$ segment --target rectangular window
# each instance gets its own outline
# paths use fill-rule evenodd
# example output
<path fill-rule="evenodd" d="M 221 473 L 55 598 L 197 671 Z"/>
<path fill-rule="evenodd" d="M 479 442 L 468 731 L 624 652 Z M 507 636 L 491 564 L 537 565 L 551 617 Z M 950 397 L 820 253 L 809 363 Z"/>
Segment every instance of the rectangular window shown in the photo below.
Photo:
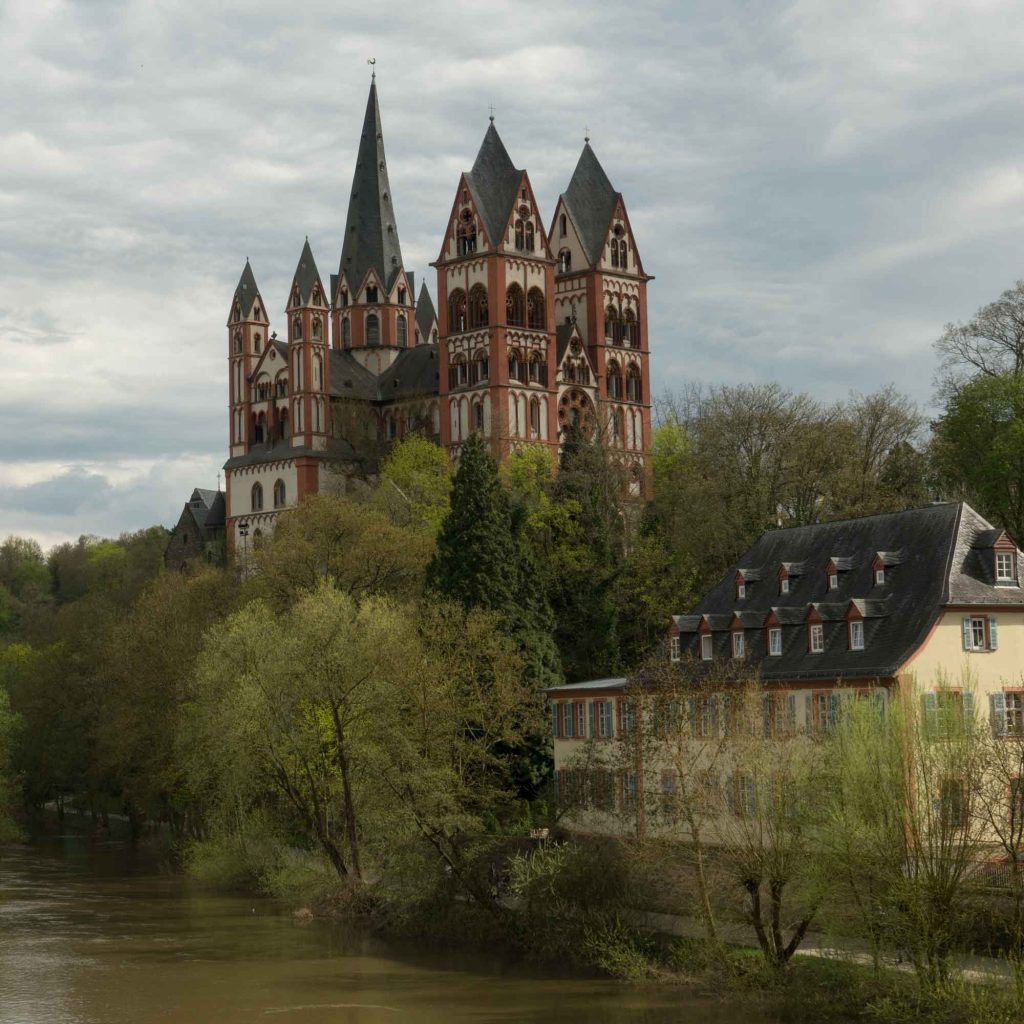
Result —
<path fill-rule="evenodd" d="M 960 778 L 948 778 L 942 781 L 939 809 L 942 825 L 947 828 L 960 828 L 966 826 L 968 809 L 964 783 Z"/>
<path fill-rule="evenodd" d="M 809 649 L 811 653 L 822 653 L 824 650 L 823 625 L 819 623 L 809 625 Z"/>
<path fill-rule="evenodd" d="M 736 596 L 738 600 L 745 599 L 746 591 L 745 582 L 739 582 L 736 586 Z"/>
<path fill-rule="evenodd" d="M 768 629 L 769 653 L 770 656 L 781 656 L 782 652 L 782 631 L 780 627 L 773 627 Z"/>
<path fill-rule="evenodd" d="M 670 638 L 670 658 L 672 662 L 680 662 L 681 648 L 680 639 L 677 635 Z"/>
<path fill-rule="evenodd" d="M 637 776 L 635 772 L 628 771 L 622 773 L 621 780 L 621 806 L 623 811 L 631 811 L 635 809 L 637 796 Z"/>
<path fill-rule="evenodd" d="M 574 722 L 573 707 L 571 703 L 565 703 L 561 705 L 562 715 L 562 736 L 565 738 L 574 738 Z"/>
<path fill-rule="evenodd" d="M 1011 833 L 1016 835 L 1021 823 L 1024 820 L 1024 779 L 1014 777 L 1010 782 L 1010 794 L 1009 792 Z"/>
<path fill-rule="evenodd" d="M 612 703 L 609 699 L 608 700 L 596 701 L 598 724 L 598 735 L 603 738 L 609 738 L 614 735 L 613 728 Z"/>
<path fill-rule="evenodd" d="M 996 578 L 997 582 L 1016 582 L 1013 569 L 1013 555 L 1010 553 L 998 552 L 996 555 Z"/>
<path fill-rule="evenodd" d="M 701 658 L 705 661 L 711 661 L 713 657 L 713 638 L 710 634 L 706 634 L 701 637 Z"/>
<path fill-rule="evenodd" d="M 635 724 L 635 712 L 633 702 L 629 700 L 624 700 L 620 699 L 618 702 L 620 727 L 620 731 L 624 735 L 632 732 Z"/>
<path fill-rule="evenodd" d="M 971 619 L 971 646 L 973 650 L 987 650 L 986 635 L 986 620 L 982 617 L 976 617 Z"/>
<path fill-rule="evenodd" d="M 849 623 L 849 644 L 850 650 L 859 651 L 864 650 L 864 623 L 860 620 L 854 620 Z"/>
<path fill-rule="evenodd" d="M 744 657 L 745 651 L 745 637 L 743 632 L 737 630 L 732 633 L 732 649 L 733 657 L 739 659 Z"/>
<path fill-rule="evenodd" d="M 1014 692 L 1004 692 L 1003 700 L 1004 727 L 1002 731 L 1002 735 L 1024 736 L 1024 692 L 1018 691 Z"/>
<path fill-rule="evenodd" d="M 780 581 L 780 594 L 788 594 L 790 590 L 790 582 L 788 578 L 782 578 Z"/>
<path fill-rule="evenodd" d="M 755 783 L 753 777 L 746 773 L 737 773 L 733 779 L 733 811 L 736 816 L 742 818 L 752 818 L 756 816 L 757 810 L 757 796 Z"/>
<path fill-rule="evenodd" d="M 574 733 L 576 737 L 582 739 L 586 737 L 586 703 L 582 701 L 575 703 L 573 706 L 575 710 L 575 728 Z"/>
<path fill-rule="evenodd" d="M 711 738 L 717 736 L 717 702 L 715 697 L 698 698 L 696 702 L 694 728 L 695 733 L 698 738 Z"/>
<path fill-rule="evenodd" d="M 877 587 L 885 584 L 885 568 L 879 568 L 874 570 L 874 582 Z"/>
<path fill-rule="evenodd" d="M 828 589 L 833 590 L 838 589 L 838 573 L 830 573 L 828 577 Z"/>
<path fill-rule="evenodd" d="M 674 818 L 678 810 L 676 797 L 677 793 L 677 775 L 675 770 L 663 770 L 661 774 L 661 793 L 662 811 L 667 818 Z"/>

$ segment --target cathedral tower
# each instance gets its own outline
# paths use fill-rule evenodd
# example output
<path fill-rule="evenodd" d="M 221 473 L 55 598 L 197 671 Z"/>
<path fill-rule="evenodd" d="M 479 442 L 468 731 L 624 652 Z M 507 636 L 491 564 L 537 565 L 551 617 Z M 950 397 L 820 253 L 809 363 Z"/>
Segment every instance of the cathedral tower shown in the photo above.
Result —
<path fill-rule="evenodd" d="M 253 398 L 249 385 L 250 376 L 265 350 L 269 320 L 249 262 L 247 259 L 233 297 L 228 319 L 229 395 L 230 421 L 229 425 L 230 451 L 232 456 L 244 456 L 258 436 L 258 418 L 253 409 Z"/>
<path fill-rule="evenodd" d="M 644 457 L 650 446 L 651 434 L 649 353 L 647 323 L 647 282 L 654 278 L 645 274 L 622 195 L 614 189 L 587 139 L 567 190 L 558 198 L 549 239 L 557 258 L 554 301 L 557 321 L 574 323 L 597 378 L 597 389 L 603 409 L 601 419 L 610 446 L 621 450 L 630 464 L 632 491 L 640 494 L 649 471 Z M 572 405 L 569 381 L 560 386 L 559 405 L 562 419 Z"/>
<path fill-rule="evenodd" d="M 438 301 L 441 441 L 455 455 L 471 432 L 484 433 L 497 457 L 503 460 L 519 440 L 557 445 L 557 420 L 555 408 L 554 265 L 528 175 L 513 165 L 492 120 L 471 170 L 461 175 L 440 254 L 437 261 Z"/>
<path fill-rule="evenodd" d="M 370 87 L 353 179 L 338 274 L 332 277 L 333 348 L 348 350 L 366 369 L 378 375 L 390 366 L 402 350 L 415 344 L 415 299 L 411 282 L 404 269 L 387 170 L 376 85 L 373 79 Z"/>

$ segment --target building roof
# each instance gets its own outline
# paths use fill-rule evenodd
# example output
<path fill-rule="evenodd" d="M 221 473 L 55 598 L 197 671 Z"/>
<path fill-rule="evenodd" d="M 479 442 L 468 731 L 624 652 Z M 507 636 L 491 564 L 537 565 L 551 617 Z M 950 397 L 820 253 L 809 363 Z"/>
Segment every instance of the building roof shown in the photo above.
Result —
<path fill-rule="evenodd" d="M 298 286 L 300 294 L 300 305 L 305 306 L 311 304 L 311 297 L 315 285 L 319 284 L 321 293 L 323 296 L 323 287 L 309 243 L 307 235 L 295 272 L 294 281 Z M 289 300 L 285 305 L 290 305 L 290 293 Z"/>
<path fill-rule="evenodd" d="M 230 457 L 224 464 L 224 470 L 232 470 L 250 466 L 289 461 L 296 458 L 314 458 L 328 460 L 349 458 L 354 456 L 355 451 L 347 441 L 339 438 L 331 442 L 334 446 L 330 452 L 304 446 L 293 446 L 290 439 L 280 439 L 271 444 L 256 444 L 244 455 Z"/>
<path fill-rule="evenodd" d="M 425 342 L 429 342 L 432 337 L 432 332 L 437 319 L 436 311 L 431 297 L 424 282 L 421 286 L 417 301 L 415 317 L 416 323 L 420 333 L 420 338 Z"/>
<path fill-rule="evenodd" d="M 346 350 L 330 350 L 331 397 L 353 399 L 371 402 L 386 402 L 398 399 L 439 394 L 438 348 L 437 344 L 421 344 L 410 348 L 402 349 L 391 365 L 378 376 L 368 370 Z"/>
<path fill-rule="evenodd" d="M 349 287 L 356 289 L 360 287 L 368 271 L 373 269 L 385 289 L 390 289 L 403 266 L 396 219 L 393 207 L 387 171 L 376 85 L 374 80 L 370 88 L 353 179 L 338 274 L 347 276 Z"/>
<path fill-rule="evenodd" d="M 525 171 L 515 168 L 492 121 L 488 127 L 472 168 L 464 176 L 492 246 L 499 246 L 504 236 L 518 193 L 519 186 Z"/>
<path fill-rule="evenodd" d="M 584 147 L 568 187 L 562 196 L 578 233 L 588 262 L 592 265 L 600 260 L 616 205 L 620 196 L 611 183 L 588 141 Z"/>
<path fill-rule="evenodd" d="M 197 527 L 205 536 L 207 532 L 224 527 L 225 515 L 224 493 L 219 491 L 195 488 L 187 504 Z"/>
<path fill-rule="evenodd" d="M 608 689 L 624 688 L 630 681 L 625 677 L 611 677 L 565 684 L 559 686 L 547 688 L 545 692 L 568 696 L 575 692 Z"/>
<path fill-rule="evenodd" d="M 698 654 L 698 633 L 712 632 L 715 658 L 731 656 L 729 628 L 737 612 L 744 628 L 758 631 L 746 641 L 747 658 L 759 665 L 763 679 L 891 678 L 919 647 L 946 605 L 1024 605 L 1021 586 L 995 586 L 991 525 L 964 503 L 944 503 L 910 510 L 827 523 L 767 531 L 688 615 L 673 616 L 683 650 Z M 782 655 L 767 657 L 764 630 L 770 617 L 782 627 Z M 847 617 L 864 618 L 865 650 L 848 650 Z M 822 621 L 825 651 L 816 654 L 808 651 L 807 621 Z M 875 585 L 873 563 L 879 552 L 890 557 L 883 584 Z M 740 569 L 759 573 L 760 581 L 746 575 L 745 598 L 737 598 L 736 579 Z M 780 565 L 790 568 L 789 591 L 781 594 L 776 578 Z M 841 561 L 837 589 L 829 589 L 826 566 Z"/>
<path fill-rule="evenodd" d="M 250 263 L 247 259 L 234 293 L 228 319 L 232 321 L 235 304 L 239 304 L 242 321 L 248 319 L 256 300 L 260 298 L 258 289 Z"/>

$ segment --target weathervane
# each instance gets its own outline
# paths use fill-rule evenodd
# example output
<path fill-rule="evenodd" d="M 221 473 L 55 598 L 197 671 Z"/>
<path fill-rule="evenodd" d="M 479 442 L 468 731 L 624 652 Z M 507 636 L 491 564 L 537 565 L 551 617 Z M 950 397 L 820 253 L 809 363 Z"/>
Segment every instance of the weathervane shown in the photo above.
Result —
<path fill-rule="evenodd" d="M 585 143 L 589 143 L 590 139 L 590 131 L 588 126 L 585 126 Z"/>
<path fill-rule="evenodd" d="M 489 107 L 489 119 L 492 124 L 495 120 L 495 109 L 492 103 Z"/>
<path fill-rule="evenodd" d="M 374 57 L 367 60 L 367 64 L 373 67 L 371 78 L 373 80 L 375 80 L 375 65 L 376 61 Z"/>

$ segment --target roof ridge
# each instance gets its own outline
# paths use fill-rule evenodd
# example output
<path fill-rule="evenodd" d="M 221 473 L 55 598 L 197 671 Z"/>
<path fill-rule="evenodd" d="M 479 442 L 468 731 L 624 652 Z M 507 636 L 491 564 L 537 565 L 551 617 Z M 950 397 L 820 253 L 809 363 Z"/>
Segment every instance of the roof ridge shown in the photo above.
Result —
<path fill-rule="evenodd" d="M 575 225 L 589 263 L 594 264 L 599 261 L 604 248 L 605 240 L 620 194 L 613 186 L 591 146 L 588 140 L 584 146 L 568 186 L 562 196 Z"/>
<path fill-rule="evenodd" d="M 489 126 L 476 156 L 472 169 L 464 174 L 465 179 L 481 217 L 490 244 L 495 247 L 500 244 L 515 202 L 519 183 L 526 171 L 515 167 L 492 120 Z"/>

